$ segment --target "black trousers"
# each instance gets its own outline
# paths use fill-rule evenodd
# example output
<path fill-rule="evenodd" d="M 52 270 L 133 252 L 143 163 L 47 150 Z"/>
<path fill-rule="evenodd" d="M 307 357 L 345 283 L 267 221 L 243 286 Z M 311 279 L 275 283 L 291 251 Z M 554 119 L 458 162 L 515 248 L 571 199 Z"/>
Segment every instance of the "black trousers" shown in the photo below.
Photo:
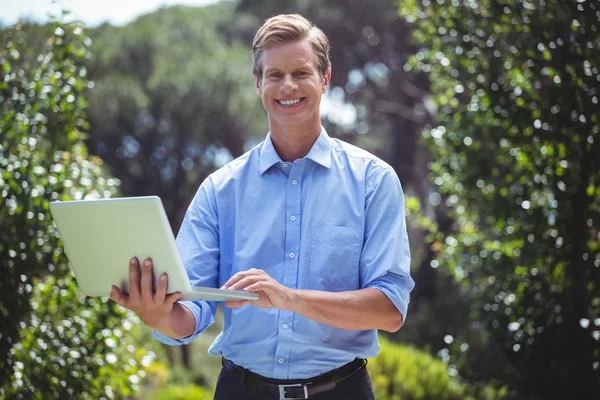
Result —
<path fill-rule="evenodd" d="M 336 384 L 336 388 L 330 391 L 320 393 L 310 397 L 309 400 L 374 400 L 375 398 L 370 378 L 366 367 L 363 368 L 348 378 Z M 243 385 L 241 381 L 233 376 L 223 367 L 218 378 L 217 383 L 214 400 L 271 400 L 279 398 Z"/>

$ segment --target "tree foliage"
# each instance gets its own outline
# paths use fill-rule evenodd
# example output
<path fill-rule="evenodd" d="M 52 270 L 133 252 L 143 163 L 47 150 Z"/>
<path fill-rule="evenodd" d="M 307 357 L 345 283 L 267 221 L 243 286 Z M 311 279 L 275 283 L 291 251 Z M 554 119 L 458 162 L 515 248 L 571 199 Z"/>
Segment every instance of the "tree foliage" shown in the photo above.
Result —
<path fill-rule="evenodd" d="M 399 13 L 414 26 L 414 38 L 422 47 L 406 68 L 429 74 L 433 102 L 439 107 L 437 122 L 423 132 L 435 161 L 430 164 L 431 175 L 454 222 L 452 232 L 438 241 L 440 252 L 435 264 L 450 270 L 468 297 L 472 311 L 472 328 L 484 327 L 487 347 L 502 349 L 509 363 L 500 376 L 510 383 L 520 398 L 594 398 L 600 396 L 600 156 L 600 128 L 598 100 L 600 88 L 600 2 L 594 1 L 580 2 L 507 0 L 501 1 L 445 1 L 415 0 L 402 2 Z M 453 361 L 462 365 L 461 372 L 472 379 L 487 379 L 486 371 L 467 368 L 477 360 L 469 359 L 468 352 Z"/>
<path fill-rule="evenodd" d="M 225 36 L 219 29 L 231 23 L 234 17 L 231 4 L 226 3 L 202 8 L 178 7 L 165 8 L 143 16 L 123 27 L 104 25 L 90 31 L 92 58 L 86 63 L 96 87 L 89 94 L 90 150 L 104 159 L 113 173 L 122 183 L 122 192 L 127 195 L 158 195 L 162 199 L 172 228 L 176 232 L 189 202 L 200 184 L 210 172 L 245 152 L 248 141 L 265 135 L 268 129 L 266 115 L 254 88 L 254 83 L 250 72 L 251 56 L 249 50 L 237 38 Z"/>
<path fill-rule="evenodd" d="M 0 208 L 0 262 L 3 270 L 0 285 L 0 398 L 67 398 L 75 396 L 82 398 L 123 397 L 135 391 L 143 371 L 142 362 L 143 351 L 136 350 L 122 332 L 132 326 L 125 314 L 114 305 L 97 299 L 85 299 L 77 290 L 49 211 L 49 202 L 56 200 L 82 199 L 87 196 L 108 197 L 116 193 L 118 182 L 105 174 L 100 158 L 88 156 L 82 131 L 88 127 L 83 109 L 87 106 L 83 94 L 88 86 L 83 60 L 89 57 L 88 40 L 80 25 L 56 23 L 52 25 L 53 31 L 33 64 L 21 57 L 28 45 L 20 25 L 5 33 L 3 47 L 0 52 L 0 189 L 2 204 Z"/>
<path fill-rule="evenodd" d="M 330 98 L 357 118 L 349 123 L 331 113 L 324 122 L 331 134 L 372 150 L 395 167 L 408 193 L 415 193 L 435 223 L 417 216 L 416 199 L 407 200 L 409 217 L 433 232 L 431 246 L 420 246 L 412 231 L 417 284 L 413 304 L 423 305 L 400 334 L 421 345 L 430 343 L 450 365 L 449 371 L 478 384 L 446 377 L 444 365 L 407 350 L 400 355 L 407 363 L 398 365 L 394 350 L 384 345 L 374 379 L 379 396 L 443 397 L 487 396 L 484 382 L 497 379 L 510 384 L 511 394 L 523 398 L 581 397 L 598 394 L 600 351 L 600 270 L 598 134 L 599 1 L 565 2 L 410 0 L 401 3 L 399 17 L 392 1 L 277 2 L 265 0 L 222 4 L 199 9 L 176 7 L 158 10 L 123 27 L 103 25 L 90 31 L 92 44 L 76 25 L 28 26 L 27 42 L 18 29 L 1 32 L 6 47 L 0 54 L 0 261 L 5 272 L 0 284 L 0 395 L 27 397 L 125 396 L 135 390 L 142 374 L 143 353 L 135 349 L 127 331 L 133 323 L 110 303 L 82 298 L 76 290 L 48 211 L 49 200 L 115 195 L 118 182 L 103 171 L 107 164 L 126 195 L 158 194 L 163 200 L 175 232 L 194 190 L 208 173 L 264 136 L 267 118 L 253 89 L 248 45 L 263 19 L 279 12 L 300 12 L 318 24 L 332 40 L 333 76 Z M 423 177 L 426 159 L 415 135 L 428 120 L 427 110 L 438 109 L 437 122 L 426 127 L 423 136 L 432 156 L 430 166 L 434 190 Z M 450 272 L 460 286 L 444 283 L 441 272 Z M 428 389 L 416 373 L 437 384 Z M 181 388 L 170 388 L 164 396 L 173 396 Z M 417 47 L 407 39 L 412 28 Z M 418 53 L 405 66 L 409 52 Z M 424 101 L 430 84 L 431 99 Z M 39 55 L 38 43 L 47 46 Z M 90 123 L 86 124 L 86 99 Z"/>

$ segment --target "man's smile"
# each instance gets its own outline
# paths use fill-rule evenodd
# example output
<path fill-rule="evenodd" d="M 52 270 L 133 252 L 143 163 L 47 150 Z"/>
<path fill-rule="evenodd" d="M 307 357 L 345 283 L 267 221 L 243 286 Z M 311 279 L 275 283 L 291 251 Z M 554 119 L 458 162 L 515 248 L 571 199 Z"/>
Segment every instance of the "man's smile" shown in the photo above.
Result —
<path fill-rule="evenodd" d="M 284 99 L 276 100 L 276 101 L 279 105 L 285 108 L 291 108 L 296 107 L 302 103 L 305 99 L 305 96 L 301 98 L 288 99 Z"/>

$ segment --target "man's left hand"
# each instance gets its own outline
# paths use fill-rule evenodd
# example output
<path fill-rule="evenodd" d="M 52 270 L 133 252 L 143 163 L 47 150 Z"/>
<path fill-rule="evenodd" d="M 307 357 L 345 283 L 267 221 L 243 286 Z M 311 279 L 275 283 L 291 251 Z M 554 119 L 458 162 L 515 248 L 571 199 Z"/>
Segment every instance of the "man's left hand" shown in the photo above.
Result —
<path fill-rule="evenodd" d="M 237 308 L 246 305 L 252 305 L 261 308 L 270 308 L 287 309 L 287 305 L 291 303 L 292 290 L 282 285 L 262 270 L 252 268 L 247 271 L 238 272 L 233 276 L 223 285 L 221 289 L 238 290 L 243 290 L 249 292 L 256 293 L 260 296 L 258 300 L 230 301 L 226 301 L 226 306 L 230 308 Z"/>

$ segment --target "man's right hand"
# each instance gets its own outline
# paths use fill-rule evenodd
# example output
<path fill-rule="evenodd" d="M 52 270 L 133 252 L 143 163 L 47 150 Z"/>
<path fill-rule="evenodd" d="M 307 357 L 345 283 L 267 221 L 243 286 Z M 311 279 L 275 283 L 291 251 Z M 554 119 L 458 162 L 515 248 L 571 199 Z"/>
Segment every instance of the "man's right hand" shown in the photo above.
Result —
<path fill-rule="evenodd" d="M 168 295 L 166 294 L 168 278 L 166 274 L 161 274 L 158 280 L 156 291 L 154 292 L 152 287 L 153 267 L 152 260 L 147 257 L 142 267 L 141 280 L 138 265 L 138 261 L 135 257 L 130 260 L 129 269 L 129 294 L 124 294 L 117 286 L 113 285 L 110 297 L 113 301 L 137 314 L 142 321 L 148 326 L 153 329 L 158 329 L 168 323 L 169 318 L 175 302 L 181 298 L 182 294 L 178 292 Z"/>

